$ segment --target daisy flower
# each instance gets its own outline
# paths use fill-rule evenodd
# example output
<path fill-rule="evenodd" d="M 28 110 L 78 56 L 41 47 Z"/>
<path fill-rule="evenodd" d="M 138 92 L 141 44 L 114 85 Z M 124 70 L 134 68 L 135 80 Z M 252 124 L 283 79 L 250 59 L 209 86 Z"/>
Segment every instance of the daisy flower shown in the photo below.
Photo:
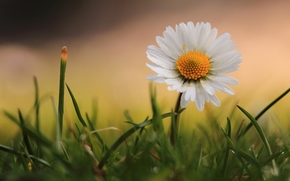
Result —
<path fill-rule="evenodd" d="M 216 106 L 220 106 L 220 102 L 215 94 L 215 90 L 221 91 L 233 95 L 234 91 L 230 88 L 226 86 L 226 84 L 233 85 L 239 83 L 236 79 L 232 77 L 224 75 L 224 74 L 232 72 L 238 69 L 239 64 L 241 61 L 241 53 L 235 49 L 236 45 L 230 38 L 230 33 L 224 33 L 217 37 L 217 28 L 212 29 L 210 23 L 197 23 L 195 26 L 191 21 L 186 24 L 184 23 L 177 24 L 175 30 L 171 27 L 167 27 L 163 34 L 163 37 L 156 36 L 156 40 L 159 47 L 153 45 L 149 45 L 146 52 L 148 59 L 152 61 L 152 62 L 145 64 L 158 74 L 148 76 L 147 79 L 157 82 L 168 84 L 168 90 L 174 90 L 181 93 L 180 106 L 184 108 L 187 106 L 190 101 L 194 101 L 199 111 L 203 111 L 204 107 L 205 101 L 213 103 Z"/>

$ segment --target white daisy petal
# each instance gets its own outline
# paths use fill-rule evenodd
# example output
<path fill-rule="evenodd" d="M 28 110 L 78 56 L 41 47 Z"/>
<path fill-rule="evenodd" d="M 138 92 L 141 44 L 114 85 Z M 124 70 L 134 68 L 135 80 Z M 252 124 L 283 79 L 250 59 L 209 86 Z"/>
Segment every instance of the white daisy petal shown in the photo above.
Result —
<path fill-rule="evenodd" d="M 161 83 L 165 83 L 165 78 L 163 77 L 159 77 L 156 75 L 149 75 L 151 76 L 147 76 L 147 80 L 155 81 L 156 82 Z"/>
<path fill-rule="evenodd" d="M 206 42 L 206 40 L 209 34 L 211 29 L 211 25 L 208 23 L 204 24 L 203 22 L 200 27 L 199 38 L 198 36 L 198 41 L 196 49 L 199 50 L 203 49 L 204 45 Z"/>
<path fill-rule="evenodd" d="M 236 45 L 231 39 L 230 33 L 224 33 L 217 37 L 217 28 L 211 28 L 210 23 L 198 23 L 195 25 L 191 22 L 187 23 L 181 23 L 175 26 L 175 30 L 171 27 L 167 27 L 163 33 L 163 37 L 157 36 L 156 40 L 159 47 L 152 45 L 148 46 L 146 53 L 148 58 L 152 62 L 145 64 L 156 73 L 156 75 L 148 76 L 147 79 L 157 82 L 168 84 L 168 90 L 173 90 L 182 93 L 181 101 L 180 103 L 182 107 L 186 107 L 190 101 L 194 101 L 199 111 L 203 111 L 205 102 L 210 102 L 216 106 L 220 106 L 220 102 L 215 94 L 215 90 L 224 92 L 233 95 L 234 91 L 226 85 L 233 85 L 238 83 L 237 79 L 224 75 L 227 73 L 237 70 L 241 61 L 241 53 L 235 49 Z"/>
<path fill-rule="evenodd" d="M 240 59 L 241 54 L 234 51 L 231 52 L 227 54 L 221 54 L 217 56 L 211 58 L 212 63 L 212 67 L 211 70 L 218 70 L 225 69 L 231 67 L 238 67 L 238 66 L 241 61 L 241 57 Z"/>
<path fill-rule="evenodd" d="M 171 47 L 175 47 L 174 48 L 177 53 L 178 54 L 180 50 L 181 46 L 178 44 L 176 34 L 174 30 L 170 27 L 169 28 L 168 27 L 164 33 L 163 32 L 164 38 L 167 42 L 167 44 L 173 46 Z"/>
<path fill-rule="evenodd" d="M 149 45 L 146 52 L 147 56 L 151 56 L 157 58 L 157 59 L 161 59 L 164 63 L 172 64 L 176 64 L 175 63 L 176 60 L 171 58 L 171 57 L 162 50 L 159 48 L 153 45 Z"/>
<path fill-rule="evenodd" d="M 181 86 L 182 88 L 182 83 L 183 83 L 181 79 L 175 78 L 173 79 L 166 79 L 165 82 L 166 83 L 169 85 L 168 90 L 175 90 L 180 88 Z"/>
<path fill-rule="evenodd" d="M 217 99 L 216 95 L 209 95 L 210 99 L 210 102 L 214 104 L 215 106 L 219 107 L 220 106 L 220 102 L 218 98 Z"/>
<path fill-rule="evenodd" d="M 239 67 L 233 66 L 231 67 L 225 67 L 221 68 L 218 72 L 220 73 L 218 74 L 224 74 L 233 72 L 239 69 L 237 68 Z"/>
<path fill-rule="evenodd" d="M 186 26 L 187 26 L 186 30 L 183 31 L 187 33 L 185 41 L 186 49 L 187 47 L 186 51 L 191 51 L 195 49 L 195 45 L 193 43 L 194 37 L 195 39 L 194 34 L 194 24 L 192 22 L 188 22 Z"/>
<path fill-rule="evenodd" d="M 197 107 L 199 111 L 202 111 L 204 108 L 205 101 L 203 96 L 201 92 L 197 92 L 195 102 Z"/>
<path fill-rule="evenodd" d="M 206 54 L 207 52 L 207 51 L 212 44 L 216 38 L 217 34 L 217 29 L 215 28 L 211 30 L 205 40 L 203 50 Z"/>
<path fill-rule="evenodd" d="M 191 88 L 192 86 L 187 83 L 183 83 L 177 90 L 179 92 L 184 92 Z"/>
<path fill-rule="evenodd" d="M 210 85 L 216 90 L 218 90 L 226 93 L 232 95 L 234 95 L 234 91 L 230 88 L 223 84 L 215 81 L 211 81 Z"/>
<path fill-rule="evenodd" d="M 163 68 L 155 64 L 150 63 L 146 63 L 146 65 L 154 71 L 158 73 L 161 77 L 162 76 L 169 78 L 177 77 L 180 75 L 175 71 Z"/>
<path fill-rule="evenodd" d="M 235 46 L 235 45 L 230 39 L 230 35 L 228 33 L 224 33 L 218 37 L 213 43 L 211 47 L 210 47 L 208 52 L 209 56 L 213 57 L 214 56 L 218 55 L 220 53 L 226 52 L 228 48 L 229 49 L 232 50 Z M 229 48 L 233 47 L 232 48 L 232 49 Z"/>
<path fill-rule="evenodd" d="M 170 90 L 176 90 L 180 88 L 182 86 L 178 84 L 174 84 L 169 86 L 168 85 L 168 90 L 172 91 Z M 179 91 L 178 90 L 178 92 L 179 92 Z"/>
<path fill-rule="evenodd" d="M 168 42 L 167 40 L 161 37 L 156 37 L 156 40 L 161 49 L 169 56 L 173 59 L 177 59 L 179 56 L 178 52 L 177 51 L 174 47 L 174 46 L 169 43 Z"/>
<path fill-rule="evenodd" d="M 180 84 L 181 86 L 183 82 L 181 78 L 171 78 L 173 79 L 167 78 L 169 79 L 166 79 L 165 83 L 167 83 L 169 85 L 176 84 Z"/>
<path fill-rule="evenodd" d="M 191 101 L 195 101 L 197 92 L 196 87 L 197 86 L 193 86 L 192 89 L 191 97 Z"/>
<path fill-rule="evenodd" d="M 168 61 L 164 61 L 164 59 L 160 58 L 156 58 L 152 56 L 149 55 L 146 57 L 156 64 L 162 67 L 162 68 L 171 69 L 175 69 L 175 65 L 172 63 Z"/>
<path fill-rule="evenodd" d="M 228 76 L 218 75 L 220 76 L 216 76 L 212 79 L 218 82 L 224 83 L 227 84 L 234 85 L 239 83 L 238 80 L 232 77 Z"/>
<path fill-rule="evenodd" d="M 214 93 L 214 89 L 207 83 L 207 81 L 202 80 L 200 81 L 201 85 L 206 92 L 211 95 L 215 94 Z"/>
<path fill-rule="evenodd" d="M 187 36 L 191 33 L 188 33 L 188 31 L 187 27 L 184 23 L 180 23 L 179 26 L 177 24 L 176 27 L 177 41 L 179 45 L 180 50 L 182 53 L 182 54 L 190 50 L 190 41 L 191 43 L 190 39 L 192 39 L 192 36 L 190 37 Z"/>
<path fill-rule="evenodd" d="M 192 89 L 189 89 L 182 94 L 185 94 L 184 98 L 186 99 L 184 100 L 190 100 L 192 93 Z"/>
<path fill-rule="evenodd" d="M 181 99 L 180 106 L 183 108 L 185 108 L 188 104 L 190 101 L 190 99 L 186 100 L 185 98 L 185 94 L 182 94 Z"/>

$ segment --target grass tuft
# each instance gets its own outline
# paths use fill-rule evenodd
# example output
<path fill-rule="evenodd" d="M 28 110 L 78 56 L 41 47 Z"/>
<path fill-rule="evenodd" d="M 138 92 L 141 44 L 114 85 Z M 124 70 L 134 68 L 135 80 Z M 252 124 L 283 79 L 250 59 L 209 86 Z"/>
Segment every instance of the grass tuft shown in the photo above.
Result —
<path fill-rule="evenodd" d="M 157 92 L 153 85 L 150 86 L 151 113 L 141 121 L 134 121 L 128 110 L 124 112 L 125 124 L 130 127 L 126 130 L 122 129 L 117 125 L 104 128 L 97 127 L 97 106 L 94 101 L 92 115 L 87 114 L 82 115 L 78 102 L 69 86 L 65 82 L 65 72 L 67 57 L 67 49 L 63 48 L 61 57 L 58 108 L 55 103 L 54 98 L 50 96 L 55 119 L 55 127 L 53 135 L 45 135 L 39 124 L 44 124 L 39 114 L 42 108 L 37 79 L 33 77 L 35 90 L 34 102 L 31 109 L 35 119 L 25 115 L 19 108 L 16 115 L 7 111 L 3 110 L 3 114 L 20 128 L 13 139 L 0 144 L 0 180 L 10 181 L 23 180 L 40 180 L 44 181 L 53 180 L 65 181 L 69 180 L 128 181 L 132 180 L 157 181 L 161 180 L 174 181 L 209 180 L 236 181 L 243 180 L 290 180 L 290 143 L 289 128 L 281 125 L 278 119 L 274 127 L 261 126 L 258 122 L 259 118 L 289 93 L 289 88 L 268 105 L 254 118 L 250 112 L 238 105 L 233 107 L 230 115 L 224 119 L 225 124 L 218 122 L 217 113 L 206 107 L 204 122 L 207 124 L 199 124 L 193 129 L 177 126 L 185 123 L 182 114 L 185 109 L 181 109 L 178 100 L 174 110 L 162 113 L 157 100 Z M 72 101 L 76 115 L 76 123 L 67 119 L 67 130 L 63 129 L 64 100 L 65 86 Z M 118 133 L 109 137 L 102 133 L 112 132 L 112 130 Z M 167 131 L 165 126 L 167 122 L 171 125 Z M 286 113 L 285 120 L 289 119 L 289 113 Z M 264 131 L 270 128 L 270 132 Z M 251 123 L 246 125 L 247 120 Z M 63 134 L 65 130 L 67 134 Z"/>

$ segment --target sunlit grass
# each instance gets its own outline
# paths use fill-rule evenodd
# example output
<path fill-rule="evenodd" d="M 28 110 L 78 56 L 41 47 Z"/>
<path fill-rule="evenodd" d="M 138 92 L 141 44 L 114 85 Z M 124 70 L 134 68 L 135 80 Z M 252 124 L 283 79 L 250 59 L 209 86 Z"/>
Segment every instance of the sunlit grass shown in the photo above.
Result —
<path fill-rule="evenodd" d="M 0 180 L 111 180 L 115 181 L 132 180 L 178 180 L 182 181 L 191 180 L 289 180 L 290 176 L 289 150 L 290 146 L 289 128 L 283 123 L 290 118 L 290 114 L 287 112 L 276 115 L 267 114 L 269 108 L 273 108 L 288 95 L 290 89 L 279 94 L 256 114 L 251 113 L 244 105 L 239 105 L 238 101 L 226 100 L 227 106 L 223 109 L 206 106 L 202 115 L 192 116 L 190 108 L 174 111 L 161 108 L 158 98 L 158 90 L 152 84 L 149 89 L 150 103 L 149 107 L 152 111 L 148 112 L 148 116 L 140 120 L 136 120 L 129 111 L 124 111 L 123 116 L 118 113 L 107 111 L 117 120 L 127 120 L 112 126 L 100 126 L 98 116 L 103 107 L 96 102 L 90 102 L 92 109 L 84 111 L 80 106 L 78 97 L 73 90 L 64 80 L 65 70 L 61 64 L 60 77 L 60 88 L 58 100 L 42 93 L 38 88 L 38 82 L 35 76 L 34 81 L 35 95 L 31 99 L 31 110 L 26 114 L 16 107 L 14 112 L 2 110 L 3 115 L 19 128 L 18 132 L 10 140 L 8 135 L 0 139 Z M 50 106 L 50 125 L 43 122 L 43 117 L 38 114 L 44 111 L 43 106 L 44 102 Z M 62 103 L 68 104 L 74 108 L 73 118 L 63 113 Z M 178 133 L 170 131 L 170 125 L 179 115 L 180 119 Z M 174 144 L 170 138 L 170 133 L 175 139 Z M 69 100 L 61 101 L 67 96 Z M 251 99 L 254 105 L 256 100 Z M 177 129 L 175 124 L 172 129 Z M 260 120 L 264 123 L 258 124 Z"/>

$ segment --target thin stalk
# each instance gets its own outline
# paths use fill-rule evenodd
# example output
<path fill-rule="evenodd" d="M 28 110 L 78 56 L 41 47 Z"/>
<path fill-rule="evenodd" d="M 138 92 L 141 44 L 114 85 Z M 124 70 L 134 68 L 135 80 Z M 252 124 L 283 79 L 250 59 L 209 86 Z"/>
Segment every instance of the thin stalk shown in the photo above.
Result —
<path fill-rule="evenodd" d="M 40 133 L 41 132 L 40 129 L 39 111 L 40 110 L 39 95 L 39 91 L 38 82 L 36 76 L 33 77 L 33 78 L 35 90 L 35 101 L 34 105 L 35 113 L 35 123 L 36 131 Z M 37 147 L 37 152 L 38 156 L 42 157 L 42 146 L 40 142 L 38 141 L 36 141 Z"/>
<path fill-rule="evenodd" d="M 175 115 L 172 120 L 171 124 L 170 139 L 172 145 L 175 145 L 176 140 L 175 140 L 176 138 L 174 137 L 178 135 L 178 130 L 179 118 L 179 114 L 175 114 Z M 180 108 L 180 102 L 182 94 L 183 93 L 180 93 L 177 100 L 175 107 L 174 112 L 175 113 L 179 112 Z"/>
<path fill-rule="evenodd" d="M 35 109 L 35 126 L 38 132 L 39 131 L 40 133 L 40 129 L 39 116 L 39 91 L 37 79 L 34 75 L 33 79 L 35 88 L 35 101 L 34 105 Z"/>
<path fill-rule="evenodd" d="M 64 99 L 65 81 L 65 74 L 67 59 L 67 48 L 65 45 L 62 49 L 61 55 L 60 68 L 60 75 L 59 90 L 58 115 L 58 122 L 60 130 L 61 135 L 62 134 L 63 122 L 64 104 Z"/>

